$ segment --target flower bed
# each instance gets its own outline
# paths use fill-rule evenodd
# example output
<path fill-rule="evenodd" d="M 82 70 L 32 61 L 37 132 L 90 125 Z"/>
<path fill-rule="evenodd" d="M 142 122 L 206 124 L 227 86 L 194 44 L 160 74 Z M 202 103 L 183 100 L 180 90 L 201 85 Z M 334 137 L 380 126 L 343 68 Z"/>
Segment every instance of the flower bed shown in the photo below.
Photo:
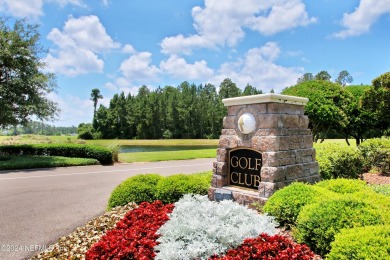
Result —
<path fill-rule="evenodd" d="M 268 232 L 272 234 L 276 231 L 274 225 L 273 218 L 257 214 L 245 207 L 232 202 L 224 202 L 223 205 L 208 201 L 205 197 L 188 195 L 175 204 L 164 205 L 158 201 L 151 203 L 144 202 L 137 208 L 129 212 L 121 221 L 117 223 L 116 228 L 107 232 L 98 243 L 94 244 L 86 254 L 86 259 L 211 259 L 313 259 L 314 255 L 308 247 L 297 244 L 287 238 L 277 235 L 260 234 L 257 232 Z M 204 223 L 203 228 L 199 225 L 181 225 L 185 218 L 192 219 L 199 218 L 199 224 Z M 233 214 L 226 214 L 226 211 L 232 213 L 236 211 L 244 212 L 240 223 L 239 217 L 232 221 L 228 218 L 233 218 Z M 232 235 L 231 229 L 236 233 L 240 233 L 245 240 L 243 244 Z M 207 218 L 212 219 L 218 229 L 212 229 L 207 222 Z M 191 217 L 197 209 L 201 211 L 198 215 Z M 245 232 L 237 232 L 241 227 Z M 249 219 L 256 224 L 250 225 Z M 210 249 L 217 253 L 210 253 Z M 235 248 L 228 250 L 231 246 Z M 172 212 L 175 206 L 176 211 Z M 221 255 L 226 252 L 225 256 Z"/>

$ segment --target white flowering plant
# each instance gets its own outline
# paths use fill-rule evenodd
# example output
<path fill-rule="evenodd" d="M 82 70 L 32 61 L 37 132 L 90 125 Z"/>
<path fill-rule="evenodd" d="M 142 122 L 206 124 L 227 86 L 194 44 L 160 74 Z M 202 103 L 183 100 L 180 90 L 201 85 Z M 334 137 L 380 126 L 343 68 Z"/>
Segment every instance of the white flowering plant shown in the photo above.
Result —
<path fill-rule="evenodd" d="M 155 259 L 167 260 L 174 259 L 206 259 L 215 254 L 221 254 L 232 248 L 239 246 L 245 238 L 253 238 L 262 233 L 270 235 L 276 234 L 276 228 L 277 224 L 273 217 L 259 214 L 255 211 L 250 209 L 235 202 L 226 200 L 219 202 L 208 201 L 207 196 L 193 195 L 187 194 L 175 204 L 173 212 L 169 215 L 170 219 L 156 232 L 161 235 L 157 241 L 160 243 L 154 248 L 157 254 Z"/>

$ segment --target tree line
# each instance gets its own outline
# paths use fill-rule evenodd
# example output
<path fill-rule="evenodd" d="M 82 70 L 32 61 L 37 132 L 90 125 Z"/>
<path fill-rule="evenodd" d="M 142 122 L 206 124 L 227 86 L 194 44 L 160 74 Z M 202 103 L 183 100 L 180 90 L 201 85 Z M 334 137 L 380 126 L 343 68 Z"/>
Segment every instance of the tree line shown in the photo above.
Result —
<path fill-rule="evenodd" d="M 92 124 L 81 124 L 79 127 L 79 135 L 83 138 L 114 138 L 127 139 L 131 138 L 148 139 L 173 138 L 218 138 L 222 127 L 223 116 L 227 113 L 221 99 L 246 95 L 260 94 L 263 92 L 248 84 L 243 91 L 233 82 L 227 78 L 220 84 L 218 92 L 214 85 L 210 84 L 201 85 L 190 84 L 186 81 L 175 87 L 171 86 L 159 87 L 155 90 L 151 90 L 146 86 L 142 86 L 136 95 L 126 94 L 122 93 L 114 95 L 110 102 L 108 107 L 101 105 L 95 111 Z M 98 89 L 92 89 L 91 98 L 96 109 L 98 99 L 102 98 Z"/>

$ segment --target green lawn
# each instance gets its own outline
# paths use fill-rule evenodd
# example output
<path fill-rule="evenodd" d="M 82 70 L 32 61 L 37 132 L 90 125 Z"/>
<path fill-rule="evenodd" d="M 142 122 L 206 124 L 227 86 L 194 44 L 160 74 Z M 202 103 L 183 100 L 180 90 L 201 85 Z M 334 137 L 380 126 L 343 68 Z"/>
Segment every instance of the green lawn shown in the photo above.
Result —
<path fill-rule="evenodd" d="M 135 162 L 148 162 L 157 161 L 178 160 L 182 160 L 200 158 L 212 158 L 216 157 L 216 149 L 199 149 L 195 150 L 185 150 L 157 152 L 149 152 L 127 153 L 119 153 L 119 161 L 128 163 Z"/>

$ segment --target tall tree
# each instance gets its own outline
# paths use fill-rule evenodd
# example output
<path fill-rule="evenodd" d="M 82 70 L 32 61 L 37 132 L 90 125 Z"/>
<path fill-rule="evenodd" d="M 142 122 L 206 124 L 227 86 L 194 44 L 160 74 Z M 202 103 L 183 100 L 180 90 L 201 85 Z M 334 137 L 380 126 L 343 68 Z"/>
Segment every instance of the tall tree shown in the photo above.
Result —
<path fill-rule="evenodd" d="M 243 96 L 254 95 L 258 94 L 262 94 L 262 90 L 258 90 L 258 89 L 249 84 L 247 84 L 242 94 Z"/>
<path fill-rule="evenodd" d="M 344 85 L 349 84 L 353 82 L 353 78 L 349 73 L 348 71 L 344 70 L 340 72 L 336 80 L 334 81 L 337 83 L 343 86 L 346 86 Z"/>
<path fill-rule="evenodd" d="M 9 20 L 0 17 L 0 117 L 0 127 L 11 125 L 15 126 L 19 124 L 25 125 L 31 120 L 32 116 L 36 116 L 39 120 L 53 120 L 59 112 L 57 104 L 47 98 L 47 94 L 53 92 L 57 87 L 54 74 L 45 72 L 46 64 L 42 61 L 41 56 L 45 51 L 40 44 L 40 35 L 38 31 L 38 26 L 29 24 L 24 20 L 17 20 L 14 24 L 12 28 L 8 25 Z"/>
<path fill-rule="evenodd" d="M 314 80 L 314 77 L 312 73 L 307 73 L 303 74 L 299 79 L 298 77 L 297 84 L 307 81 Z"/>
<path fill-rule="evenodd" d="M 329 73 L 327 71 L 323 70 L 324 71 L 321 71 L 315 75 L 314 79 L 317 80 L 319 80 L 330 81 L 331 77 Z"/>
<path fill-rule="evenodd" d="M 283 90 L 282 94 L 292 95 L 309 98 L 309 102 L 305 107 L 305 113 L 308 115 L 310 123 L 309 127 L 312 129 L 314 139 L 317 140 L 321 135 L 325 134 L 330 130 L 341 130 L 345 128 L 346 116 L 343 110 L 351 96 L 343 90 L 340 85 L 328 81 L 318 80 L 314 80 L 301 83 Z"/>
<path fill-rule="evenodd" d="M 103 98 L 104 97 L 100 94 L 100 90 L 96 88 L 93 88 L 91 92 L 91 96 L 90 100 L 93 101 L 94 111 L 94 115 L 96 114 L 97 104 L 98 104 L 98 100 Z"/>
<path fill-rule="evenodd" d="M 227 78 L 226 77 L 220 85 L 219 90 L 219 95 L 221 99 L 229 98 L 233 97 L 237 97 L 241 95 L 241 91 L 231 79 Z"/>

